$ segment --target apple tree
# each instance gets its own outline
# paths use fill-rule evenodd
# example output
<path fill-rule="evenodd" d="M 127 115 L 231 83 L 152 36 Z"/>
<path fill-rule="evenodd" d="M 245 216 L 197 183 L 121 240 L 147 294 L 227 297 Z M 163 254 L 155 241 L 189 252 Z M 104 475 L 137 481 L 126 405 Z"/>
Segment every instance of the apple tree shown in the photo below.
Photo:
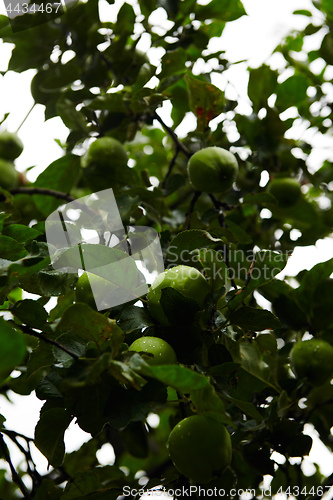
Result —
<path fill-rule="evenodd" d="M 264 483 L 274 493 L 320 499 L 333 483 L 333 476 L 325 477 L 317 465 L 310 476 L 303 465 L 313 445 L 306 426 L 311 423 L 326 447 L 332 451 L 333 402 L 332 369 L 333 329 L 333 258 L 318 264 L 304 262 L 304 270 L 291 279 L 280 274 L 296 246 L 305 247 L 331 235 L 333 223 L 333 167 L 329 149 L 318 152 L 315 146 L 332 140 L 333 10 L 331 0 L 313 0 L 312 9 L 293 12 L 304 20 L 304 30 L 290 32 L 275 49 L 274 56 L 259 67 L 247 69 L 247 96 L 239 96 L 228 80 L 233 64 L 222 49 L 225 28 L 247 14 L 240 0 L 143 0 L 123 2 L 89 0 L 75 3 L 58 13 L 42 1 L 10 20 L 0 16 L 0 37 L 13 47 L 7 71 L 22 73 L 33 70 L 31 93 L 36 105 L 43 106 L 46 121 L 59 116 L 69 132 L 65 143 L 59 142 L 59 156 L 32 183 L 28 168 L 25 176 L 14 168 L 23 146 L 1 116 L 0 143 L 0 309 L 0 353 L 1 397 L 36 395 L 43 404 L 33 437 L 26 434 L 13 429 L 5 414 L 1 416 L 0 445 L 0 498 L 45 500 L 138 498 L 146 491 L 162 488 L 176 498 L 199 497 L 195 487 L 203 487 L 208 494 L 216 487 L 227 498 L 239 498 L 242 490 L 251 489 L 253 498 L 260 497 Z M 140 299 L 97 311 L 89 284 L 80 272 L 64 272 L 52 266 L 45 231 L 45 218 L 68 202 L 112 187 L 124 226 L 151 226 L 158 234 L 166 270 Z M 91 437 L 75 452 L 66 452 L 63 435 L 72 421 Z M 49 462 L 48 472 L 43 474 L 33 459 L 36 446 Z M 13 446 L 22 459 L 13 460 Z M 247 109 L 240 105 L 246 97 Z"/>

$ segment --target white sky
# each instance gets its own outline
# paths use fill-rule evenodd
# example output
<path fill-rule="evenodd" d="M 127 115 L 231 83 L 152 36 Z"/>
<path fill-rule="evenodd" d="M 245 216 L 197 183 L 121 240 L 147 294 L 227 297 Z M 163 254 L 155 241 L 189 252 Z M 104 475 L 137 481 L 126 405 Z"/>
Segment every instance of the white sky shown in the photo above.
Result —
<path fill-rule="evenodd" d="M 308 19 L 302 16 L 290 16 L 295 9 L 312 9 L 310 0 L 243 0 L 244 6 L 249 15 L 227 25 L 221 40 L 212 40 L 211 45 L 212 50 L 225 50 L 227 59 L 234 61 L 247 59 L 248 63 L 238 64 L 228 71 L 228 78 L 242 97 L 242 104 L 246 110 L 247 102 L 246 98 L 247 78 L 246 69 L 248 65 L 258 66 L 265 61 L 281 38 L 293 29 L 301 29 L 308 23 Z M 16 161 L 17 169 L 24 170 L 30 166 L 37 166 L 30 175 L 31 181 L 54 160 L 62 156 L 62 149 L 54 142 L 55 137 L 65 142 L 67 131 L 61 120 L 57 118 L 43 122 L 43 106 L 37 105 L 19 131 L 19 135 L 25 146 L 24 152 Z M 11 72 L 0 78 L 0 119 L 6 111 L 11 113 L 6 123 L 6 127 L 11 131 L 16 131 L 31 107 L 33 103 L 29 88 L 34 71 L 30 70 L 20 74 Z M 9 427 L 32 436 L 42 403 L 33 396 L 28 397 L 13 395 L 14 406 L 0 396 L 0 410 L 7 418 Z M 326 239 L 318 242 L 316 247 L 297 248 L 288 263 L 283 275 L 296 275 L 302 268 L 310 269 L 315 263 L 325 261 L 333 256 L 333 239 Z M 316 439 L 306 466 L 311 468 L 310 461 L 318 462 L 323 473 L 327 475 L 333 473 L 333 455 Z M 70 432 L 66 432 L 66 449 L 71 452 L 90 437 L 73 424 Z M 107 20 L 115 19 L 117 11 L 123 0 L 117 0 L 113 6 L 102 0 L 102 14 Z M 0 71 L 6 70 L 11 50 L 10 45 L 0 42 Z M 36 458 L 41 472 L 46 471 L 46 459 L 36 450 Z M 101 457 L 104 464 L 113 460 L 112 453 L 109 448 Z M 327 143 L 320 153 L 320 161 L 327 152 Z M 225 82 L 216 79 L 215 84 L 223 86 Z M 0 3 L 0 13 L 5 13 L 4 5 Z M 280 61 L 276 57 L 273 61 L 278 66 Z M 306 430 L 313 435 L 310 426 Z M 22 456 L 16 453 L 16 461 Z"/>

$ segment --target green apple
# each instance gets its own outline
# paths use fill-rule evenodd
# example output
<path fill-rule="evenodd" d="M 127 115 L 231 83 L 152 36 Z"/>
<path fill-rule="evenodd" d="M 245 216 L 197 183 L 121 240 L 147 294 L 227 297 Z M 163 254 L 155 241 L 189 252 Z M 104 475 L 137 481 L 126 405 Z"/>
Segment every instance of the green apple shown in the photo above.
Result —
<path fill-rule="evenodd" d="M 89 305 L 91 308 L 96 309 L 96 302 L 98 303 L 110 290 L 113 285 L 111 282 L 101 277 L 90 272 L 85 271 L 79 278 L 76 285 L 75 292 L 75 298 L 76 302 L 83 302 Z M 96 300 L 91 286 L 92 285 L 96 295 Z"/>
<path fill-rule="evenodd" d="M 11 133 L 6 130 L 0 133 L 0 158 L 11 161 L 15 160 L 22 153 L 23 149 L 23 143 L 15 133 Z"/>
<path fill-rule="evenodd" d="M 19 173 L 16 171 L 13 163 L 9 161 L 0 158 L 0 186 L 5 189 L 11 189 L 17 187 L 19 183 Z"/>
<path fill-rule="evenodd" d="M 82 302 L 87 304 L 94 309 L 96 309 L 96 304 L 92 290 L 87 272 L 84 272 L 79 278 L 76 285 L 75 292 L 75 298 L 76 302 Z"/>
<path fill-rule="evenodd" d="M 230 435 L 222 423 L 212 418 L 201 415 L 193 415 L 182 420 L 174 427 L 170 434 L 167 445 L 170 456 L 176 468 L 186 477 L 198 483 L 206 483 L 214 479 L 216 473 L 220 473 L 230 464 L 232 456 L 232 447 Z"/>
<path fill-rule="evenodd" d="M 190 266 L 179 265 L 171 268 L 165 271 L 158 276 L 153 283 L 150 288 L 147 295 L 148 304 L 148 308 L 152 316 L 163 325 L 167 326 L 170 324 L 164 312 L 160 302 L 161 296 L 161 290 L 165 288 L 170 287 L 176 290 L 186 297 L 192 299 L 202 308 L 204 305 L 206 297 L 210 292 L 210 288 L 208 283 L 202 274 L 196 269 Z"/>
<path fill-rule="evenodd" d="M 191 184 L 197 190 L 210 193 L 219 193 L 224 192 L 231 188 L 232 184 L 235 182 L 238 171 L 238 163 L 236 158 L 231 152 L 219 147 L 208 147 L 198 151 L 191 156 L 188 163 L 188 173 Z"/>
<path fill-rule="evenodd" d="M 314 339 L 297 342 L 293 347 L 290 353 L 291 366 L 298 378 L 307 378 L 310 383 L 316 386 L 322 385 L 323 384 L 333 377 L 333 346 L 327 342 L 321 339 Z"/>
<path fill-rule="evenodd" d="M 126 185 L 132 176 L 132 171 L 127 165 L 127 153 L 123 145 L 117 140 L 111 137 L 103 137 L 95 140 L 90 146 L 87 152 L 81 159 L 81 165 L 83 168 L 83 176 L 88 186 L 95 191 L 101 190 L 119 185 Z"/>
<path fill-rule="evenodd" d="M 175 352 L 171 346 L 165 341 L 157 337 L 141 337 L 137 339 L 130 345 L 129 350 L 134 351 L 151 354 L 154 356 L 152 357 L 146 357 L 147 362 L 152 365 L 171 364 L 177 363 L 177 358 Z"/>
<path fill-rule="evenodd" d="M 295 178 L 276 178 L 269 183 L 268 188 L 268 192 L 274 196 L 277 200 L 278 204 L 281 208 L 288 208 L 294 206 L 300 198 L 301 194 L 301 187 L 299 182 Z"/>

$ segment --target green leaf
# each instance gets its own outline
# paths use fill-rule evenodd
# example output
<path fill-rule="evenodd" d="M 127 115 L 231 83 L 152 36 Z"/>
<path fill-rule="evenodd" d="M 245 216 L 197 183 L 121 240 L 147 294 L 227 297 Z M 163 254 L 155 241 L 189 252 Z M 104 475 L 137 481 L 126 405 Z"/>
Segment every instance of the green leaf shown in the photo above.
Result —
<path fill-rule="evenodd" d="M 160 80 L 171 75 L 172 76 L 180 73 L 184 73 L 186 70 L 187 54 L 185 50 L 180 46 L 177 50 L 171 51 L 166 52 L 161 61 L 162 65 L 162 69 L 160 74 L 158 76 Z"/>
<path fill-rule="evenodd" d="M 260 331 L 267 329 L 275 329 L 281 327 L 280 323 L 277 317 L 273 315 L 270 311 L 266 310 L 256 309 L 247 306 L 243 306 L 232 313 L 229 319 L 230 324 L 239 326 L 245 330 Z"/>
<path fill-rule="evenodd" d="M 333 272 L 333 258 L 324 262 L 316 264 L 313 268 L 308 271 L 304 271 L 300 286 L 292 293 L 292 298 L 295 299 L 302 311 L 307 314 L 312 310 L 313 304 L 313 294 L 319 284 L 324 280 L 330 276 Z"/>
<path fill-rule="evenodd" d="M 77 303 L 67 309 L 57 327 L 57 332 L 60 333 L 71 332 L 75 333 L 78 337 L 87 341 L 92 341 L 98 345 L 99 345 L 108 340 L 110 340 L 114 348 L 118 348 L 123 341 L 124 335 L 122 331 L 117 324 L 115 320 L 112 320 L 93 310 L 86 304 Z"/>
<path fill-rule="evenodd" d="M 189 100 L 188 89 L 185 80 L 178 75 L 174 76 L 167 77 L 162 81 L 160 86 L 160 90 L 165 92 L 169 98 L 172 104 L 171 117 L 176 128 L 179 125 L 185 116 L 186 113 L 190 111 L 189 106 Z"/>
<path fill-rule="evenodd" d="M 4 230 L 3 229 L 4 224 L 5 220 L 9 218 L 10 216 L 10 214 L 2 212 L 0 212 L 0 231 Z"/>
<path fill-rule="evenodd" d="M 164 313 L 170 324 L 175 326 L 179 325 L 183 325 L 185 326 L 192 322 L 195 314 L 200 308 L 196 301 L 183 295 L 178 291 L 171 287 L 167 287 L 161 290 L 161 294 L 160 303 L 162 307 Z"/>
<path fill-rule="evenodd" d="M 0 380 L 4 380 L 11 372 L 15 368 L 23 361 L 26 351 L 26 347 L 22 333 L 16 329 L 15 329 L 7 322 L 2 318 L 0 318 Z"/>
<path fill-rule="evenodd" d="M 121 435 L 127 450 L 132 456 L 138 458 L 143 459 L 147 457 L 149 452 L 148 448 L 147 433 L 142 422 L 132 422 L 122 431 Z"/>
<path fill-rule="evenodd" d="M 274 356 L 277 352 L 277 342 L 273 334 L 269 334 L 265 333 L 263 334 L 259 334 L 256 339 L 257 344 L 264 353 L 268 353 Z"/>
<path fill-rule="evenodd" d="M 35 300 L 27 299 L 18 301 L 14 306 L 11 311 L 13 315 L 17 317 L 21 322 L 32 327 L 42 329 L 44 328 L 48 317 L 48 313 L 40 303 Z"/>
<path fill-rule="evenodd" d="M 224 93 L 217 87 L 210 83 L 199 80 L 187 74 L 184 78 L 188 87 L 190 108 L 197 118 L 197 129 L 200 133 L 206 130 L 210 121 L 221 114 L 224 110 L 225 106 L 225 102 Z"/>
<path fill-rule="evenodd" d="M 167 391 L 165 386 L 157 380 L 150 378 L 141 390 L 130 388 L 125 389 L 119 386 L 114 387 L 111 391 L 104 413 L 109 423 L 116 428 L 122 428 L 132 421 L 141 421 L 146 418 L 149 412 L 151 412 L 165 404 L 167 399 Z M 142 358 L 138 355 L 134 355 L 139 357 L 142 362 Z"/>
<path fill-rule="evenodd" d="M 312 17 L 312 13 L 310 11 L 303 9 L 298 9 L 300 10 L 295 10 L 293 13 L 293 15 L 302 15 L 308 17 Z"/>
<path fill-rule="evenodd" d="M 248 95 L 252 102 L 255 111 L 259 111 L 262 107 L 267 107 L 267 100 L 275 91 L 277 84 L 277 73 L 268 66 L 264 65 L 254 69 L 250 69 L 250 73 L 248 87 Z"/>
<path fill-rule="evenodd" d="M 52 366 L 55 360 L 53 353 L 53 348 L 50 344 L 40 341 L 35 349 L 31 353 L 27 365 L 27 378 L 37 375 L 39 372 L 41 379 L 46 373 L 46 369 L 51 366 Z"/>
<path fill-rule="evenodd" d="M 3 234 L 8 236 L 12 238 L 20 243 L 24 243 L 35 238 L 36 238 L 42 234 L 41 232 L 37 230 L 24 225 L 18 224 L 11 224 L 4 229 Z"/>
<path fill-rule="evenodd" d="M 37 187 L 48 188 L 65 193 L 69 193 L 76 182 L 80 171 L 80 157 L 73 155 L 66 155 L 54 161 L 39 175 L 34 185 Z M 39 195 L 34 195 L 34 199 L 37 206 L 44 216 L 48 216 L 52 212 L 60 205 L 65 202 L 51 196 Z"/>
<path fill-rule="evenodd" d="M 56 338 L 56 340 L 61 346 L 65 347 L 68 351 L 77 356 L 80 357 L 84 355 L 87 349 L 87 345 L 85 341 L 71 332 L 65 333 Z M 53 349 L 53 353 L 54 357 L 57 362 L 57 366 L 67 367 L 71 366 L 74 362 L 73 356 L 61 349 L 54 345 Z"/>
<path fill-rule="evenodd" d="M 277 95 L 276 106 L 280 109 L 284 110 L 292 106 L 297 106 L 304 101 L 307 97 L 307 90 L 310 84 L 308 78 L 301 73 L 296 72 L 295 74 L 288 78 L 278 86 Z"/>
<path fill-rule="evenodd" d="M 209 383 L 208 379 L 204 376 L 188 368 L 176 365 L 150 366 L 142 360 L 141 356 L 137 354 L 134 354 L 131 359 L 130 365 L 141 373 L 148 376 L 152 376 L 158 380 L 184 394 L 197 390 L 206 388 Z"/>
<path fill-rule="evenodd" d="M 147 381 L 139 375 L 129 366 L 125 363 L 121 362 L 117 360 L 112 360 L 109 364 L 108 368 L 108 372 L 123 385 L 127 385 L 130 384 L 134 389 L 141 390 L 145 385 Z"/>
<path fill-rule="evenodd" d="M 49 500 L 59 500 L 62 492 L 62 489 L 61 489 L 56 485 L 52 479 L 50 479 L 46 478 L 42 480 L 40 484 L 36 490 L 36 494 L 34 496 L 34 500 L 45 500 L 46 497 Z"/>
<path fill-rule="evenodd" d="M 64 434 L 70 423 L 72 418 L 64 408 L 53 408 L 42 413 L 35 429 L 35 434 L 34 443 L 52 466 L 57 467 L 62 464 L 65 452 L 64 438 Z"/>
<path fill-rule="evenodd" d="M 327 15 L 329 21 L 333 19 L 333 6 L 331 0 L 322 0 L 321 3 L 322 8 Z"/>
<path fill-rule="evenodd" d="M 118 13 L 116 25 L 115 23 L 114 28 L 114 33 L 118 34 L 121 36 L 129 35 L 133 32 L 135 20 L 136 16 L 132 6 L 128 3 L 124 3 L 120 9 Z"/>
<path fill-rule="evenodd" d="M 239 0 L 212 0 L 205 5 L 197 4 L 195 10 L 197 19 L 204 21 L 208 19 L 214 19 L 221 20 L 226 22 L 235 20 L 247 14 L 242 4 Z"/>
<path fill-rule="evenodd" d="M 210 383 L 209 378 L 183 366 L 172 365 L 154 366 L 147 365 L 138 355 L 134 355 L 131 359 L 131 363 L 133 367 L 137 367 L 141 373 L 158 380 L 164 384 L 173 388 L 182 394 L 191 393 L 191 398 L 198 411 L 208 413 L 212 412 L 220 414 L 220 417 L 224 423 L 232 424 L 228 416 L 226 416 L 223 403 L 215 391 L 214 387 Z"/>
<path fill-rule="evenodd" d="M 197 261 L 198 257 L 190 254 L 194 249 L 207 248 L 221 242 L 221 240 L 210 235 L 207 231 L 194 229 L 196 230 L 188 230 L 180 232 L 171 242 L 168 248 L 167 257 L 168 261 L 174 265 L 178 264 L 191 265 Z"/>
<path fill-rule="evenodd" d="M 239 243 L 246 244 L 253 242 L 251 237 L 244 229 L 227 218 L 226 219 L 226 224 L 228 228 Z"/>
<path fill-rule="evenodd" d="M 63 295 L 72 290 L 77 281 L 77 275 L 75 274 L 62 273 L 58 271 L 52 270 L 45 271 L 43 270 L 34 274 L 33 274 L 31 269 L 29 272 L 20 275 L 18 282 L 21 287 L 28 292 L 47 297 Z M 16 271 L 12 272 L 14 276 Z"/>
<path fill-rule="evenodd" d="M 197 252 L 200 263 L 203 269 L 205 275 L 213 291 L 218 290 L 222 288 L 226 282 L 229 276 L 229 271 L 227 266 L 223 259 L 221 252 L 218 252 L 213 249 L 201 249 L 198 251 L 192 251 Z"/>
<path fill-rule="evenodd" d="M 128 113 L 128 107 L 126 104 L 126 96 L 122 92 L 118 92 L 114 93 L 103 95 L 98 96 L 89 103 L 89 108 L 96 110 L 107 110 L 120 113 Z"/>
<path fill-rule="evenodd" d="M 62 120 L 67 127 L 71 130 L 77 131 L 81 133 L 84 137 L 88 135 L 88 131 L 86 118 L 82 112 L 77 110 L 74 103 L 70 100 L 63 96 L 57 100 L 56 106 L 56 110 L 57 114 Z"/>
<path fill-rule="evenodd" d="M 239 346 L 240 362 L 243 369 L 258 379 L 266 384 L 272 387 L 279 393 L 281 391 L 276 386 L 272 380 L 270 366 L 262 359 L 262 355 L 258 347 L 254 342 L 242 341 Z"/>
<path fill-rule="evenodd" d="M 62 496 L 62 500 L 82 499 L 86 498 L 88 500 L 90 496 L 93 500 L 95 498 L 98 500 L 99 494 L 98 492 L 102 487 L 99 480 L 97 475 L 94 470 L 88 470 L 76 473 L 73 479 L 67 483 L 65 490 Z M 84 496 L 81 495 L 84 491 Z"/>
<path fill-rule="evenodd" d="M 250 416 L 252 418 L 258 423 L 262 422 L 263 418 L 263 417 L 256 408 L 253 403 L 240 400 L 232 397 L 225 393 L 223 393 L 223 397 L 242 410 L 245 414 Z"/>
<path fill-rule="evenodd" d="M 255 258 L 255 263 L 249 273 L 248 281 L 243 288 L 234 293 L 231 299 L 228 303 L 228 308 L 234 310 L 243 302 L 245 298 L 257 288 L 269 282 L 278 274 L 282 271 L 286 264 L 288 259 L 288 255 L 267 250 L 267 251 L 258 251 Z"/>
<path fill-rule="evenodd" d="M 10 279 L 9 281 L 13 282 L 21 278 L 28 277 L 34 275 L 43 269 L 47 267 L 50 263 L 50 259 L 51 258 L 47 257 L 34 264 L 35 259 L 27 259 L 22 261 L 23 265 L 19 264 L 13 264 L 9 266 L 8 271 L 8 276 Z"/>
<path fill-rule="evenodd" d="M 197 412 L 214 415 L 216 418 L 217 414 L 220 421 L 225 424 L 235 426 L 232 420 L 227 414 L 226 416 L 224 405 L 221 399 L 211 384 L 209 384 L 204 388 L 193 391 L 190 394 L 191 400 L 195 407 Z"/>
<path fill-rule="evenodd" d="M 19 243 L 14 239 L 8 236 L 0 235 L 0 257 L 7 260 L 12 261 L 16 261 L 22 259 L 28 255 L 27 251 L 22 244 Z"/>
<path fill-rule="evenodd" d="M 151 326 L 154 324 L 146 310 L 144 308 L 135 306 L 133 305 L 129 305 L 122 310 L 117 319 L 120 327 L 125 333 L 131 333 L 137 330 L 141 330 L 146 327 Z"/>
<path fill-rule="evenodd" d="M 46 77 L 41 83 L 40 90 L 48 92 L 64 89 L 64 87 L 67 87 L 76 80 L 80 78 L 80 69 L 78 65 L 77 60 L 74 58 L 65 64 L 59 63 L 59 62 L 47 70 L 46 74 L 45 72 Z"/>
<path fill-rule="evenodd" d="M 136 95 L 137 92 L 141 91 L 144 87 L 145 84 L 155 75 L 156 67 L 148 63 L 144 63 L 141 67 L 137 78 L 132 88 L 133 95 L 133 99 L 135 99 Z"/>
<path fill-rule="evenodd" d="M 66 453 L 64 462 L 64 466 L 67 472 L 72 476 L 76 473 L 83 470 L 87 470 L 94 467 L 96 463 L 96 453 L 99 448 L 98 440 L 92 439 L 82 444 L 80 448 L 70 453 Z"/>

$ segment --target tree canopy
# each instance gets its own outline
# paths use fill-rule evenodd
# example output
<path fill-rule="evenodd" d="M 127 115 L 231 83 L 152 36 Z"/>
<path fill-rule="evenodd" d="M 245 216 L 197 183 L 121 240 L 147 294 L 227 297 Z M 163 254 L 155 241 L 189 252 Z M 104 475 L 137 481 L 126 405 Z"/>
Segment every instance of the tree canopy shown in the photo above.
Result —
<path fill-rule="evenodd" d="M 10 20 L 0 15 L 0 38 L 14 45 L 7 70 L 19 73 L 35 69 L 30 91 L 35 102 L 45 107 L 45 121 L 59 116 L 69 131 L 58 157 L 32 183 L 14 169 L 21 143 L 0 145 L 0 266 L 1 270 L 0 367 L 2 397 L 10 397 L 10 390 L 22 396 L 34 393 L 44 402 L 33 438 L 11 430 L 11 422 L 1 416 L 0 453 L 0 497 L 4 499 L 115 499 L 159 487 L 182 499 L 191 485 L 192 498 L 200 498 L 194 487 L 200 485 L 177 469 L 170 458 L 167 443 L 170 432 L 180 421 L 198 414 L 226 427 L 232 442 L 231 464 L 214 473 L 214 479 L 202 487 L 224 489 L 226 498 L 239 498 L 241 490 L 251 490 L 254 498 L 261 496 L 264 477 L 269 479 L 270 492 L 319 499 L 333 483 L 332 477 L 324 477 L 318 466 L 312 476 L 304 474 L 303 461 L 312 447 L 312 438 L 303 432 L 305 424 L 312 424 L 327 448 L 332 451 L 333 402 L 332 363 L 327 359 L 333 345 L 333 258 L 301 272 L 291 280 L 278 278 L 295 246 L 309 246 L 333 233 L 333 158 L 312 155 L 316 140 L 332 138 L 333 7 L 330 0 L 313 0 L 313 11 L 300 10 L 293 13 L 309 20 L 304 30 L 291 32 L 275 49 L 282 62 L 278 70 L 269 61 L 257 68 L 248 68 L 248 97 L 252 112 L 245 115 L 233 93 L 212 83 L 233 65 L 222 50 L 211 53 L 210 40 L 222 37 L 226 25 L 247 14 L 240 0 L 143 0 L 121 4 L 115 22 L 100 21 L 99 1 L 75 2 L 56 13 L 52 4 L 34 2 L 35 7 Z M 168 282 L 159 292 L 100 311 L 75 288 L 80 274 L 53 267 L 44 226 L 47 217 L 65 203 L 111 187 L 124 225 L 153 228 L 159 235 L 165 267 L 186 266 L 200 271 L 203 282 L 189 292 Z M 223 193 L 196 190 L 189 181 L 187 165 L 194 152 L 211 147 L 219 147 L 234 154 L 239 168 L 234 184 Z M 179 362 L 167 364 L 150 363 L 149 355 L 128 349 L 135 340 L 143 336 L 158 337 L 170 345 Z M 125 148 L 128 164 L 113 160 L 88 162 L 87 149 L 100 138 L 113 138 Z M 72 420 L 92 437 L 75 452 L 66 453 L 63 436 Z M 306 353 L 304 366 L 290 354 L 294 346 L 315 338 L 326 354 Z M 34 444 L 51 465 L 47 474 L 40 474 L 30 455 Z M 101 466 L 97 452 L 108 442 L 114 449 L 115 461 Z M 7 446 L 11 441 L 22 455 L 22 463 L 14 466 Z M 182 135 L 182 124 L 191 115 L 195 129 Z M 156 66 L 149 59 L 154 50 L 161 58 Z M 2 117 L 0 139 L 6 128 L 6 116 Z M 161 26 L 155 13 L 168 20 Z M 148 50 L 138 50 L 143 39 Z M 148 418 L 158 414 L 158 425 Z M 277 463 L 273 451 L 284 458 Z"/>

